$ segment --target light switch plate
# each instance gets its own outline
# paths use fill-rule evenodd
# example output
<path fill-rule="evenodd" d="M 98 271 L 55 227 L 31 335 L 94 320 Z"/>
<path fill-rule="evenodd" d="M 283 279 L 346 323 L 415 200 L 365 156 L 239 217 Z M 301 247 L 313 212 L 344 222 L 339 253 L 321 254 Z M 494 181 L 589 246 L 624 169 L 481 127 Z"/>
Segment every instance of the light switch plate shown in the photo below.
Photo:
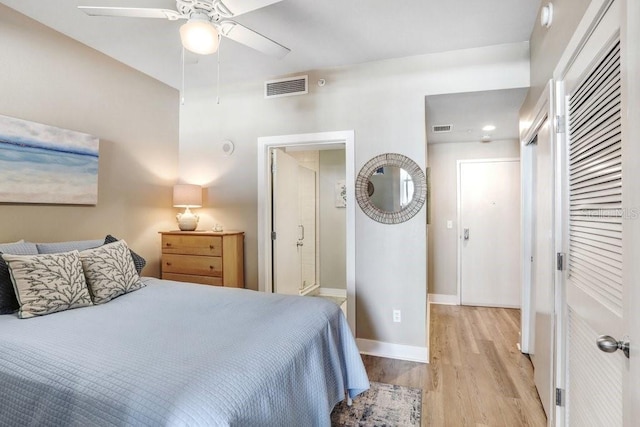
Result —
<path fill-rule="evenodd" d="M 447 229 L 452 229 L 453 227 L 453 221 L 451 220 L 447 220 Z"/>

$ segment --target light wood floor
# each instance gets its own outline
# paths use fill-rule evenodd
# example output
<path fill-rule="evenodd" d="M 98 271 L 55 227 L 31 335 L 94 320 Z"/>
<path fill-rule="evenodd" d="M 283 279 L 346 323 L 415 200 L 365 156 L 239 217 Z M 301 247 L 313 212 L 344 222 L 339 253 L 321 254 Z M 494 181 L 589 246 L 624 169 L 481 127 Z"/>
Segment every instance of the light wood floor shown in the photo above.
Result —
<path fill-rule="evenodd" d="M 362 356 L 370 379 L 374 381 L 423 389 L 422 426 L 546 426 L 546 418 L 533 381 L 533 371 L 530 359 L 518 351 L 520 310 L 478 307 L 431 305 L 430 365 L 368 356 Z"/>

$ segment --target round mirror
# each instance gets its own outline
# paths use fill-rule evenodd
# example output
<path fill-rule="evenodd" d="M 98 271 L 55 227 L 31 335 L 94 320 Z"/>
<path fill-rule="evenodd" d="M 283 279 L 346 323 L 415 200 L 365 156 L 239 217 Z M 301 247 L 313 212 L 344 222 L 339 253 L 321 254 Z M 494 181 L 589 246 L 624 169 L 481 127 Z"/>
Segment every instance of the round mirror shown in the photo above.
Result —
<path fill-rule="evenodd" d="M 389 212 L 397 212 L 409 204 L 413 198 L 414 192 L 413 180 L 411 176 L 405 169 L 395 166 L 384 166 L 375 172 L 369 179 L 373 191 L 369 192 L 370 202 L 376 207 L 382 211 Z"/>
<path fill-rule="evenodd" d="M 425 175 L 417 164 L 407 157 L 400 154 L 389 153 L 375 157 L 365 164 L 358 175 L 356 182 L 356 198 L 363 212 L 376 221 L 387 224 L 401 223 L 411 218 L 419 212 L 426 200 L 426 182 Z"/>

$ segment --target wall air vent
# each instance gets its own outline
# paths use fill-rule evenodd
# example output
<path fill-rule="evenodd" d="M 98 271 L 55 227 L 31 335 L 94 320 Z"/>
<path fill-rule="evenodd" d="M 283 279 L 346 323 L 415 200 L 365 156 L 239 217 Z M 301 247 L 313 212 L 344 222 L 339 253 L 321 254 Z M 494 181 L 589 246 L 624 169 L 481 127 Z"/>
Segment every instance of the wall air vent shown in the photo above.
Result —
<path fill-rule="evenodd" d="M 265 98 L 271 98 L 307 94 L 308 92 L 308 75 L 299 76 L 267 81 L 265 83 Z"/>
<path fill-rule="evenodd" d="M 433 133 L 440 133 L 451 132 L 452 130 L 452 125 L 433 125 L 432 128 Z"/>

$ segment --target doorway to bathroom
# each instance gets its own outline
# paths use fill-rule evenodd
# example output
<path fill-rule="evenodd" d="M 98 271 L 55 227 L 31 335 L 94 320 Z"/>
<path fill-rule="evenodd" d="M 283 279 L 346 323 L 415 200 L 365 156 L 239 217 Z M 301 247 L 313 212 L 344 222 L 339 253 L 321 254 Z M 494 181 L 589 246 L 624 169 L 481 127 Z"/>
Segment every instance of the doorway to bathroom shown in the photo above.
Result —
<path fill-rule="evenodd" d="M 259 291 L 298 295 L 320 295 L 335 301 L 345 312 L 350 327 L 355 333 L 355 252 L 354 131 L 343 131 L 312 134 L 290 135 L 259 138 L 258 185 Z"/>

